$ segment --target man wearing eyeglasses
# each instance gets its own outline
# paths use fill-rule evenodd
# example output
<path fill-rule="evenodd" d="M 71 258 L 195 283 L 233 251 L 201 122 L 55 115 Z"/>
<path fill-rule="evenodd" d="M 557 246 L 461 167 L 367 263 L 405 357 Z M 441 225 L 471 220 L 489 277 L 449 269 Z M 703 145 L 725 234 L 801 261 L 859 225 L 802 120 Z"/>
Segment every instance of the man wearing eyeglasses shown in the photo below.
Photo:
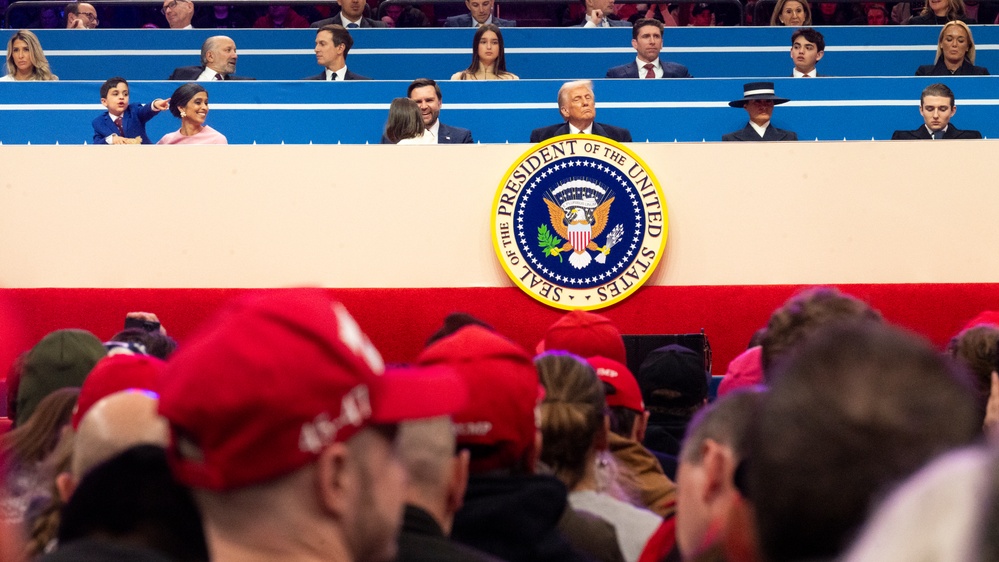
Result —
<path fill-rule="evenodd" d="M 94 6 L 88 3 L 80 2 L 73 2 L 66 5 L 65 10 L 67 25 L 67 29 L 93 29 L 97 27 L 99 22 L 96 10 Z"/>
<path fill-rule="evenodd" d="M 161 10 L 167 21 L 171 29 L 192 29 L 191 21 L 194 14 L 194 4 L 189 0 L 165 0 Z"/>

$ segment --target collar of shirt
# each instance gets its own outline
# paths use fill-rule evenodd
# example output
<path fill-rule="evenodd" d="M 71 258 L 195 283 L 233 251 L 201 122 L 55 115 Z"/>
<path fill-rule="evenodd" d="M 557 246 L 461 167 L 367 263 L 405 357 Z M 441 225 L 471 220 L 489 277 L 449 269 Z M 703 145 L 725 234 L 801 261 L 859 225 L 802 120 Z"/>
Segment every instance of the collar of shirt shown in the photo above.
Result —
<path fill-rule="evenodd" d="M 768 121 L 763 125 L 761 126 L 751 121 L 749 123 L 752 128 L 758 133 L 761 138 L 765 136 L 765 132 L 770 125 L 770 121 Z"/>
<path fill-rule="evenodd" d="M 336 81 L 344 81 L 347 67 L 346 65 L 337 70 L 333 71 L 328 68 L 325 69 L 325 77 L 326 81 L 330 81 L 331 74 L 336 74 L 337 76 Z"/>
<path fill-rule="evenodd" d="M 341 10 L 339 15 L 342 22 L 342 26 L 346 28 L 350 22 L 351 23 L 355 24 L 360 27 L 363 16 L 356 21 L 351 20 L 345 16 Z"/>
<path fill-rule="evenodd" d="M 931 139 L 934 132 L 934 131 L 929 128 L 930 127 L 924 124 L 924 126 L 929 133 L 931 137 Z M 943 133 L 946 133 L 949 127 L 949 124 L 942 129 L 939 130 Z"/>
<path fill-rule="evenodd" d="M 797 68 L 793 68 L 793 77 L 802 77 L 806 75 L 810 77 L 817 77 L 817 70 L 813 68 L 810 72 L 806 73 L 801 73 Z"/>
<path fill-rule="evenodd" d="M 425 135 L 429 135 L 432 140 L 429 144 L 435 144 L 439 143 L 439 134 L 440 122 L 438 118 L 431 127 L 425 130 Z"/>
<path fill-rule="evenodd" d="M 211 81 L 215 80 L 215 75 L 220 73 L 208 67 L 207 66 L 195 81 Z"/>
<path fill-rule="evenodd" d="M 491 14 L 487 17 L 487 20 L 481 24 L 479 24 L 473 17 L 472 20 L 472 27 L 475 28 L 481 27 L 483 25 L 492 24 L 493 22 L 493 18 Z"/>
<path fill-rule="evenodd" d="M 592 134 L 593 123 L 591 122 L 586 128 L 581 130 L 576 128 L 571 124 L 569 124 L 569 134 Z"/>
<path fill-rule="evenodd" d="M 109 117 L 112 121 L 112 122 L 117 118 L 123 118 L 124 113 L 121 113 L 123 114 L 117 116 L 111 113 L 109 109 L 108 113 Z"/>
<path fill-rule="evenodd" d="M 651 62 L 655 76 L 655 78 L 662 78 L 663 74 L 663 69 L 661 65 L 660 59 L 657 59 Z M 649 62 L 645 61 L 638 57 L 636 57 L 636 62 L 638 69 L 639 78 L 645 78 L 646 71 L 643 65 L 649 64 Z"/>

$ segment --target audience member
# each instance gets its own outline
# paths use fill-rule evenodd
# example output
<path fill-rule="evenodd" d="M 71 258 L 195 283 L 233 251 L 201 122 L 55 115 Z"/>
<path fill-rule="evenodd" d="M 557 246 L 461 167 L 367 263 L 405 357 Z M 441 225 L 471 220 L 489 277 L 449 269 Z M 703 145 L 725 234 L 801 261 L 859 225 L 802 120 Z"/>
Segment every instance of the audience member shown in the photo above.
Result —
<path fill-rule="evenodd" d="M 625 346 L 620 331 L 609 318 L 598 314 L 576 309 L 565 314 L 549 327 L 535 349 L 538 354 L 544 351 L 566 351 L 582 357 L 601 356 L 623 364 L 627 362 Z"/>
<path fill-rule="evenodd" d="M 0 81 L 51 81 L 58 80 L 57 76 L 52 73 L 37 36 L 29 30 L 19 30 L 12 35 L 7 44 L 6 74 L 0 77 Z"/>
<path fill-rule="evenodd" d="M 940 32 L 934 65 L 925 65 L 919 66 L 916 72 L 916 76 L 980 75 L 989 75 L 987 68 L 974 65 L 976 58 L 976 50 L 974 40 L 970 29 L 967 24 L 960 21 L 950 21 L 944 25 Z"/>
<path fill-rule="evenodd" d="M 850 23 L 852 17 L 850 8 L 852 4 L 836 2 L 821 2 L 817 4 L 817 9 L 813 15 L 813 20 L 811 25 L 821 26 L 838 25 L 846 25 Z"/>
<path fill-rule="evenodd" d="M 447 415 L 463 407 L 467 397 L 460 379 L 448 370 L 385 371 L 381 356 L 344 307 L 319 289 L 293 289 L 243 296 L 229 305 L 169 361 L 162 380 L 159 411 L 170 423 L 171 437 L 167 455 L 177 481 L 192 488 L 201 513 L 213 561 L 314 559 L 336 561 L 387 562 L 395 558 L 407 477 L 394 443 L 399 422 Z"/>
<path fill-rule="evenodd" d="M 739 107 L 744 108 L 749 116 L 749 121 L 743 129 L 723 135 L 722 141 L 794 141 L 798 140 L 795 132 L 778 128 L 772 125 L 771 120 L 774 106 L 785 103 L 791 100 L 775 96 L 774 82 L 753 82 L 744 84 L 744 98 L 729 102 L 729 107 Z"/>
<path fill-rule="evenodd" d="M 726 535 L 747 531 L 729 525 L 734 511 L 745 508 L 745 498 L 736 483 L 737 467 L 749 456 L 748 429 L 754 423 L 764 398 L 762 387 L 742 389 L 716 401 L 699 412 L 691 421 L 680 454 L 676 522 L 677 543 L 684 559 L 695 559 L 696 555 L 709 549 Z"/>
<path fill-rule="evenodd" d="M 824 56 L 825 43 L 823 35 L 815 29 L 805 27 L 796 29 L 791 36 L 791 47 L 790 56 L 794 65 L 792 72 L 792 77 L 816 77 L 821 76 L 817 73 L 816 66 L 817 62 Z"/>
<path fill-rule="evenodd" d="M 64 329 L 49 333 L 33 347 L 26 356 L 19 385 L 16 412 L 16 426 L 22 425 L 30 418 L 38 404 L 48 395 L 58 389 L 68 387 L 80 387 L 97 362 L 106 354 L 104 347 L 94 335 L 87 331 L 74 329 Z"/>
<path fill-rule="evenodd" d="M 697 27 L 706 27 L 715 25 L 714 14 L 710 4 L 705 3 L 691 4 L 690 13 L 689 25 Z"/>
<path fill-rule="evenodd" d="M 317 31 L 315 42 L 316 63 L 324 67 L 324 71 L 319 74 L 305 79 L 312 80 L 340 81 L 345 80 L 369 80 L 371 78 L 354 73 L 347 68 L 346 59 L 353 42 L 351 35 L 345 28 L 339 25 L 334 24 L 324 26 Z"/>
<path fill-rule="evenodd" d="M 64 502 L 58 488 L 58 475 L 67 471 L 72 454 L 74 439 L 74 432 L 64 428 L 55 447 L 38 466 L 38 485 L 25 513 L 25 525 L 27 536 L 25 552 L 28 560 L 33 560 L 42 554 L 55 548 L 58 528 L 60 523 L 61 513 Z"/>
<path fill-rule="evenodd" d="M 308 28 L 310 24 L 306 19 L 291 9 L 290 5 L 284 4 L 270 4 L 267 8 L 267 13 L 256 20 L 253 26 L 255 28 Z"/>
<path fill-rule="evenodd" d="M 128 390 L 155 392 L 165 363 L 157 358 L 143 355 L 128 355 L 120 354 L 103 358 L 96 365 L 82 385 L 79 398 L 71 420 L 72 429 L 77 430 L 85 414 L 100 400 L 112 394 Z"/>
<path fill-rule="evenodd" d="M 58 29 L 64 27 L 60 11 L 57 7 L 51 6 L 47 6 L 40 9 L 38 15 L 37 24 L 27 26 L 31 28 L 46 29 Z"/>
<path fill-rule="evenodd" d="M 919 14 L 913 16 L 905 23 L 909 25 L 943 25 L 951 21 L 960 21 L 966 24 L 972 24 L 976 23 L 974 19 L 967 17 L 965 5 L 963 0 L 928 0 Z"/>
<path fill-rule="evenodd" d="M 928 85 L 922 92 L 919 111 L 924 120 L 924 125 L 912 131 L 896 130 L 892 136 L 892 140 L 982 139 L 981 133 L 976 130 L 959 130 L 949 122 L 956 112 L 955 98 L 952 90 L 942 83 Z"/>
<path fill-rule="evenodd" d="M 170 99 L 170 112 L 181 120 L 181 126 L 178 131 L 166 134 L 156 144 L 228 144 L 225 136 L 204 123 L 209 110 L 208 97 L 207 91 L 201 86 L 195 83 L 189 83 L 181 86 L 174 92 Z"/>
<path fill-rule="evenodd" d="M 663 24 L 657 20 L 644 18 L 636 21 L 633 26 L 631 46 L 637 51 L 636 59 L 630 63 L 609 69 L 606 74 L 606 78 L 692 78 L 685 66 L 674 62 L 663 61 L 659 56 L 663 46 Z"/>
<path fill-rule="evenodd" d="M 399 552 L 396 562 L 483 562 L 496 560 L 488 555 L 448 539 L 455 513 L 462 507 L 468 480 L 470 456 L 468 450 L 456 451 L 456 437 L 449 417 L 438 417 L 433 419 L 406 421 L 400 424 L 398 443 L 399 454 L 408 476 L 402 527 L 399 536 Z"/>
<path fill-rule="evenodd" d="M 516 27 L 516 21 L 504 19 L 497 17 L 492 14 L 493 0 L 465 0 L 465 4 L 470 13 L 448 17 L 443 24 L 444 27 L 480 27 L 483 25 L 490 24 L 500 27 Z"/>
<path fill-rule="evenodd" d="M 311 24 L 312 28 L 322 28 L 328 25 L 340 25 L 347 29 L 364 28 L 388 28 L 384 22 L 372 19 L 364 16 L 364 11 L 366 7 L 366 0 L 336 0 L 341 8 L 339 13 L 332 17 L 320 20 Z"/>
<path fill-rule="evenodd" d="M 795 346 L 788 359 L 779 365 L 751 435 L 748 474 L 749 496 L 754 509 L 763 557 L 772 562 L 831 559 L 843 553 L 880 497 L 939 454 L 970 443 L 980 433 L 981 421 L 976 411 L 968 374 L 914 336 L 887 325 L 871 322 L 856 322 L 826 326 Z"/>
<path fill-rule="evenodd" d="M 610 461 L 605 456 L 609 433 L 605 414 L 606 404 L 602 385 L 593 368 L 582 359 L 570 354 L 556 352 L 543 354 L 534 360 L 546 395 L 540 407 L 542 438 L 541 460 L 569 490 L 569 503 L 572 508 L 596 515 L 614 525 L 620 550 L 626 562 L 637 562 L 644 554 L 654 560 L 662 560 L 673 546 L 672 540 L 665 545 L 650 544 L 657 533 L 671 534 L 672 521 L 667 531 L 659 528 L 668 526 L 661 517 L 645 509 L 639 508 L 624 500 L 624 494 L 614 494 L 613 477 L 601 471 Z"/>
<path fill-rule="evenodd" d="M 614 0 L 580 0 L 585 9 L 585 13 L 583 21 L 576 26 L 588 28 L 597 27 L 620 27 L 631 26 L 630 22 L 617 19 L 613 17 L 615 14 L 615 7 Z"/>
<path fill-rule="evenodd" d="M 437 341 L 454 333 L 466 326 L 473 325 L 480 326 L 491 331 L 495 331 L 489 324 L 467 313 L 456 312 L 448 314 L 445 318 L 442 327 L 428 337 L 424 345 L 429 346 Z M 427 79 L 419 79 L 416 81 L 423 80 L 429 80 Z"/>
<path fill-rule="evenodd" d="M 177 349 L 177 342 L 165 334 L 158 331 L 151 332 L 138 328 L 128 328 L 114 335 L 109 342 L 119 342 L 141 346 L 140 353 L 149 355 L 165 361 Z"/>
<path fill-rule="evenodd" d="M 596 112 L 592 81 L 587 80 L 567 82 L 559 88 L 558 99 L 559 110 L 565 122 L 560 124 L 534 129 L 530 134 L 530 143 L 537 143 L 557 136 L 569 134 L 591 134 L 606 137 L 618 142 L 632 142 L 631 132 L 626 129 L 610 125 L 595 122 Z"/>
<path fill-rule="evenodd" d="M 419 106 L 409 98 L 394 98 L 390 105 L 389 114 L 385 129 L 384 135 L 392 144 L 432 144 L 431 139 L 425 133 L 425 127 Z"/>
<path fill-rule="evenodd" d="M 947 349 L 948 355 L 966 367 L 972 374 L 976 393 L 978 409 L 984 421 L 992 385 L 992 376 L 999 365 L 999 327 L 992 325 L 978 325 L 962 331 L 953 337 L 949 343 Z"/>
<path fill-rule="evenodd" d="M 425 129 L 425 134 L 428 143 L 450 144 L 473 143 L 472 135 L 469 130 L 444 124 L 439 121 L 439 115 L 442 105 L 442 95 L 438 84 L 433 79 L 421 78 L 412 82 L 407 89 L 409 99 L 415 102 L 418 106 Z M 382 144 L 390 143 L 389 139 L 383 135 Z M 449 323 L 454 315 L 450 315 L 445 321 L 445 326 Z"/>
<path fill-rule="evenodd" d="M 810 339 L 819 329 L 828 324 L 842 322 L 869 322 L 880 323 L 882 319 L 880 313 L 861 300 L 829 287 L 813 287 L 805 290 L 791 297 L 770 316 L 765 334 L 761 343 L 761 356 L 765 383 L 772 384 L 774 367 L 784 359 L 793 348 Z"/>
<path fill-rule="evenodd" d="M 742 353 L 730 362 L 717 391 L 717 397 L 722 397 L 739 388 L 755 386 L 763 383 L 762 346 L 754 345 Z"/>
<path fill-rule="evenodd" d="M 378 9 L 378 19 L 383 22 L 389 27 L 396 28 L 418 28 L 430 26 L 430 21 L 426 14 L 421 10 L 409 4 L 401 4 L 383 0 Z"/>
<path fill-rule="evenodd" d="M 567 490 L 556 478 L 534 474 L 539 450 L 536 411 L 542 392 L 537 373 L 528 354 L 511 341 L 479 325 L 468 325 L 428 346 L 419 356 L 418 363 L 426 367 L 449 367 L 456 370 L 469 387 L 469 402 L 467 407 L 453 415 L 458 446 L 470 452 L 470 476 L 463 506 L 454 516 L 452 539 L 502 559 L 513 561 L 544 560 L 579 560 L 583 557 L 571 547 L 557 527 L 567 508 Z"/>
<path fill-rule="evenodd" d="M 43 562 L 74 562 L 94 560 L 107 560 L 199 562 L 208 560 L 208 550 L 198 510 L 190 490 L 178 484 L 171 474 L 164 449 L 159 445 L 146 444 L 127 448 L 94 468 L 86 474 L 63 509 L 57 537 L 59 546 L 55 552 L 42 558 Z"/>
<path fill-rule="evenodd" d="M 94 29 L 98 27 L 99 22 L 98 15 L 94 6 L 88 3 L 82 2 L 71 2 L 65 6 L 66 26 L 67 29 Z"/>
<path fill-rule="evenodd" d="M 191 22 L 195 12 L 192 0 L 164 0 L 161 11 L 171 29 L 193 29 Z"/>
<path fill-rule="evenodd" d="M 246 16 L 241 9 L 234 6 L 221 4 L 217 4 L 212 6 L 210 10 L 195 20 L 194 24 L 196 28 L 213 29 L 222 29 L 247 28 L 251 26 L 252 20 Z"/>
<path fill-rule="evenodd" d="M 467 69 L 455 73 L 451 76 L 450 80 L 514 80 L 519 79 L 516 75 L 507 71 L 505 61 L 505 50 L 501 30 L 494 24 L 483 24 L 477 29 L 472 42 L 472 56 L 471 63 Z"/>
<path fill-rule="evenodd" d="M 885 5 L 880 3 L 871 3 L 866 7 L 864 20 L 858 23 L 864 25 L 873 26 L 890 25 L 892 22 L 890 18 L 889 13 Z"/>
<path fill-rule="evenodd" d="M 594 369 L 604 388 L 609 421 L 608 450 L 622 468 L 619 477 L 625 490 L 634 490 L 641 505 L 662 517 L 672 515 L 675 507 L 676 487 L 668 476 L 667 462 L 674 476 L 676 471 L 676 458 L 650 451 L 642 445 L 647 429 L 649 414 L 645 407 L 640 388 L 633 374 L 622 363 L 603 357 L 593 357 L 586 359 Z"/>
<path fill-rule="evenodd" d="M 230 37 L 220 35 L 210 37 L 203 42 L 201 49 L 201 66 L 177 67 L 167 79 L 172 80 L 199 81 L 224 80 L 251 80 L 252 78 L 238 76 L 234 75 L 238 58 L 236 45 Z"/>
<path fill-rule="evenodd" d="M 148 105 L 129 103 L 129 86 L 126 80 L 120 77 L 109 78 L 100 88 L 100 103 L 109 110 L 95 118 L 92 123 L 94 131 L 93 144 L 151 144 L 145 129 L 145 123 L 169 107 L 169 101 L 157 98 Z"/>
<path fill-rule="evenodd" d="M 654 350 L 648 354 L 642 362 L 637 374 L 637 379 L 645 405 L 650 413 L 644 441 L 645 447 L 676 457 L 679 453 L 680 447 L 687 425 L 695 413 L 707 403 L 709 375 L 705 372 L 703 355 L 681 345 L 671 344 Z"/>
<path fill-rule="evenodd" d="M 810 5 L 807 0 L 778 0 L 770 20 L 770 25 L 773 26 L 779 25 L 792 27 L 807 26 L 812 25 L 812 17 Z"/>

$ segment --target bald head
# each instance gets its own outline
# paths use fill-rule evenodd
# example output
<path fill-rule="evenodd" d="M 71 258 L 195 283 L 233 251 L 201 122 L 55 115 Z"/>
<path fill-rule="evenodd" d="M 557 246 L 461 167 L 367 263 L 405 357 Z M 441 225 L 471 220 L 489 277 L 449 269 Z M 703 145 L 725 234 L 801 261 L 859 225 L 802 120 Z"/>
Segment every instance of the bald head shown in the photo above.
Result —
<path fill-rule="evenodd" d="M 454 515 L 461 506 L 467 485 L 469 455 L 467 451 L 455 455 L 456 439 L 450 418 L 445 416 L 435 418 L 406 421 L 400 425 L 397 441 L 397 453 L 405 468 L 408 476 L 406 503 L 422 508 L 434 518 L 446 533 L 450 532 Z"/>
<path fill-rule="evenodd" d="M 202 64 L 207 67 L 221 74 L 229 75 L 235 72 L 238 57 L 234 41 L 229 37 L 220 35 L 207 38 L 202 46 L 201 55 Z"/>
<path fill-rule="evenodd" d="M 135 391 L 126 391 L 113 394 L 98 401 L 86 414 L 82 419 L 76 435 L 71 470 L 73 477 L 78 480 L 93 467 L 127 449 L 140 444 L 149 444 L 166 446 L 168 439 L 168 430 L 166 420 L 157 414 L 158 400 L 147 393 Z"/>

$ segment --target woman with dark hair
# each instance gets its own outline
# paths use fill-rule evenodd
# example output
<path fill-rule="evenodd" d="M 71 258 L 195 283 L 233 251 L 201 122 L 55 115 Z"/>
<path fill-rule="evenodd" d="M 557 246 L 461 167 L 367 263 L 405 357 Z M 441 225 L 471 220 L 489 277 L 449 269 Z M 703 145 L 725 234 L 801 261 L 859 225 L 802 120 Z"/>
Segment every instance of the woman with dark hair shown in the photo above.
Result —
<path fill-rule="evenodd" d="M 429 144 L 432 139 L 424 134 L 425 127 L 419 106 L 412 99 L 399 97 L 394 99 L 391 103 L 388 120 L 386 126 L 385 135 L 392 144 Z"/>
<path fill-rule="evenodd" d="M 962 21 L 955 20 L 947 23 L 943 26 L 939 35 L 935 61 L 934 65 L 921 65 L 916 72 L 916 76 L 978 75 L 989 75 L 989 71 L 985 67 L 975 66 L 976 52 L 975 44 L 970 28 Z"/>
<path fill-rule="evenodd" d="M 466 69 L 458 72 L 451 76 L 451 80 L 473 80 L 520 79 L 516 75 L 506 70 L 504 44 L 500 28 L 492 24 L 486 24 L 479 27 L 474 36 L 472 44 L 472 58 L 470 66 Z"/>
<path fill-rule="evenodd" d="M 950 21 L 960 21 L 968 24 L 972 24 L 976 23 L 974 19 L 966 16 L 966 10 L 964 0 L 929 0 L 919 14 L 912 17 L 905 23 L 909 25 L 938 25 L 945 24 Z"/>
<path fill-rule="evenodd" d="M 0 77 L 0 81 L 53 81 L 59 79 L 51 71 L 37 36 L 29 30 L 21 30 L 12 35 L 7 43 L 6 74 Z"/>
<path fill-rule="evenodd" d="M 226 137 L 210 127 L 204 124 L 209 110 L 207 90 L 197 83 L 187 83 L 176 89 L 169 101 L 170 112 L 176 117 L 181 118 L 181 126 L 178 131 L 164 135 L 156 144 L 228 144 Z"/>

